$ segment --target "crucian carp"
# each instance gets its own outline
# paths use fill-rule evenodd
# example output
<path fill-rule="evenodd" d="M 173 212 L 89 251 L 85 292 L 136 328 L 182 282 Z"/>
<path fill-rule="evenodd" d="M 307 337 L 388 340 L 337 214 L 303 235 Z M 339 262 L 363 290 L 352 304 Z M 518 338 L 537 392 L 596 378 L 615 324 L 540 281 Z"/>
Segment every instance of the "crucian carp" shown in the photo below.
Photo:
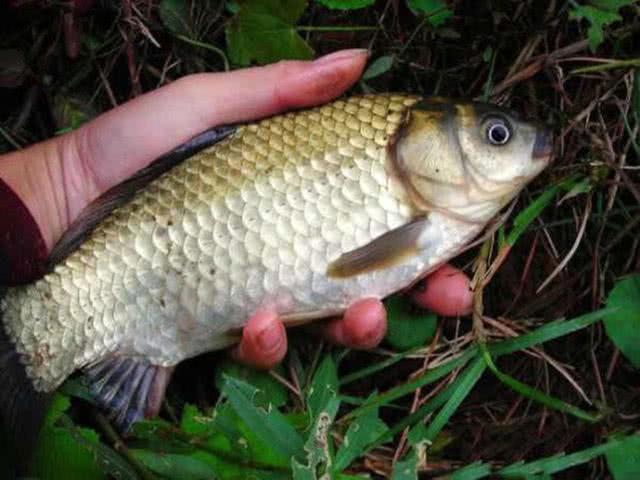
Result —
<path fill-rule="evenodd" d="M 338 314 L 364 295 L 383 298 L 412 284 L 461 251 L 550 161 L 551 137 L 547 130 L 524 120 L 515 113 L 493 105 L 399 94 L 352 96 L 316 108 L 283 114 L 253 123 L 210 130 L 163 157 L 91 204 L 52 251 L 50 272 L 33 284 L 3 289 L 0 307 L 3 328 L 0 340 L 3 420 L 16 423 L 15 412 L 32 406 L 43 411 L 47 395 L 78 369 L 88 374 L 96 400 L 112 414 L 112 419 L 124 430 L 141 417 L 157 412 L 173 365 L 203 352 L 224 348 L 238 340 L 238 332 L 250 315 L 265 304 L 274 307 L 285 323 L 295 324 Z"/>

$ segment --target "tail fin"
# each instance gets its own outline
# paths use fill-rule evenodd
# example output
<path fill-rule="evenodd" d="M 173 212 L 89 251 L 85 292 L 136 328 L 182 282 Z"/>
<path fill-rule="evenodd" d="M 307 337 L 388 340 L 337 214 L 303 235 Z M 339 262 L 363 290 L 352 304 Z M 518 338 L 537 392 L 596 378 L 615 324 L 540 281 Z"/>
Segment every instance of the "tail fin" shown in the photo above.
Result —
<path fill-rule="evenodd" d="M 15 348 L 5 331 L 3 322 L 0 317 L 0 478 L 12 479 L 28 474 L 30 460 L 37 445 L 38 436 L 43 423 L 47 405 L 48 395 L 35 390 L 31 381 L 27 376 L 25 369 Z"/>

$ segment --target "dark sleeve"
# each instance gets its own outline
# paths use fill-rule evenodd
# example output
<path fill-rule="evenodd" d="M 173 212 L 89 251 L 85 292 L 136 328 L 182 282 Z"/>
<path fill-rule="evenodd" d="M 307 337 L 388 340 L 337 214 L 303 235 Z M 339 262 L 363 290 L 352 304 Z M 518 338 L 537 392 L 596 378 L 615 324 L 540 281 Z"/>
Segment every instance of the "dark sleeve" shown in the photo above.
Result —
<path fill-rule="evenodd" d="M 43 275 L 45 270 L 47 255 L 46 245 L 36 222 L 28 209 L 13 190 L 0 178 L 0 285 L 12 285 L 28 283 Z"/>

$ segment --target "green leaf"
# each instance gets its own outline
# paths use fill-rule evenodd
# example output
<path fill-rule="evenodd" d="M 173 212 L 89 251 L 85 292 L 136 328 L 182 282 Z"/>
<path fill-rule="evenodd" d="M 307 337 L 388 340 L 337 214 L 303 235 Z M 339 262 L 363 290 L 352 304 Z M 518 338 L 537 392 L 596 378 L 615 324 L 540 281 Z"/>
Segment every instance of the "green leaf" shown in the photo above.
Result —
<path fill-rule="evenodd" d="M 581 180 L 576 182 L 569 190 L 561 199 L 559 203 L 568 200 L 577 196 L 581 194 L 590 192 L 593 187 L 593 182 L 590 177 L 586 177 Z"/>
<path fill-rule="evenodd" d="M 255 434 L 259 438 L 274 451 L 287 458 L 296 457 L 302 457 L 304 453 L 302 438 L 279 411 L 273 408 L 266 410 L 256 406 L 253 400 L 256 392 L 255 388 L 245 383 L 227 376 L 222 392 L 227 396 L 232 407 L 239 416 Z"/>
<path fill-rule="evenodd" d="M 397 462 L 394 466 L 392 473 L 391 480 L 417 480 L 418 476 L 417 471 L 417 456 L 413 448 L 404 458 L 404 459 Z"/>
<path fill-rule="evenodd" d="M 395 296 L 390 298 L 385 302 L 387 310 L 388 324 L 388 330 L 385 338 L 390 345 L 395 349 L 403 351 L 426 344 L 434 337 L 437 327 L 437 316 L 430 312 L 424 312 L 420 314 L 415 314 L 415 309 L 407 298 L 403 296 Z"/>
<path fill-rule="evenodd" d="M 607 334 L 615 345 L 636 368 L 640 368 L 640 274 L 636 274 L 618 281 L 609 294 L 607 301 L 607 307 L 616 308 L 617 310 L 609 313 L 603 318 Z"/>
<path fill-rule="evenodd" d="M 475 480 L 483 478 L 489 476 L 491 473 L 491 469 L 489 465 L 479 462 L 475 462 L 457 470 L 451 475 L 450 480 Z"/>
<path fill-rule="evenodd" d="M 206 463 L 210 471 L 215 472 L 215 478 L 221 480 L 235 480 L 241 478 L 274 479 L 289 479 L 289 459 L 271 451 L 269 445 L 259 439 L 235 412 L 227 402 L 220 402 L 211 416 L 199 411 L 195 406 L 185 405 L 181 421 L 181 428 L 177 429 L 167 422 L 157 419 L 136 424 L 134 431 L 138 450 L 145 450 L 164 455 L 170 454 L 182 456 L 174 458 L 183 464 L 175 467 L 188 469 L 193 468 L 196 473 L 200 471 L 200 463 Z M 149 464 L 151 469 L 170 468 L 160 464 Z M 145 463 L 157 461 L 151 457 Z M 210 473 L 208 478 L 213 478 Z M 178 476 L 172 478 L 182 478 Z"/>
<path fill-rule="evenodd" d="M 239 2 L 240 10 L 227 25 L 226 34 L 229 58 L 238 65 L 248 65 L 254 61 L 264 64 L 284 59 L 310 59 L 313 55 L 313 50 L 299 35 L 294 27 L 306 8 L 306 0 L 245 0 Z"/>
<path fill-rule="evenodd" d="M 394 56 L 381 56 L 371 63 L 365 71 L 362 76 L 362 80 L 369 80 L 377 77 L 385 73 L 390 70 L 393 65 L 394 61 Z"/>
<path fill-rule="evenodd" d="M 408 0 L 408 5 L 414 12 L 426 15 L 427 20 L 432 26 L 436 27 L 442 24 L 453 15 L 453 11 L 447 8 L 447 3 L 443 0 Z"/>
<path fill-rule="evenodd" d="M 593 52 L 604 40 L 604 28 L 612 23 L 623 19 L 618 12 L 622 7 L 632 4 L 635 0 L 590 0 L 587 5 L 578 5 L 575 1 L 569 16 L 570 19 L 578 20 L 585 19 L 589 22 L 590 26 L 587 33 L 590 47 Z"/>
<path fill-rule="evenodd" d="M 326 471 L 331 465 L 332 439 L 330 435 L 330 429 L 341 402 L 335 397 L 329 399 L 328 402 L 319 413 L 313 427 L 310 431 L 304 448 L 307 453 L 307 464 L 300 463 L 297 458 L 292 458 L 291 463 L 294 480 L 314 480 L 318 479 L 318 471 Z M 322 479 L 327 478 L 322 475 Z"/>
<path fill-rule="evenodd" d="M 331 9 L 344 10 L 354 10 L 363 8 L 372 5 L 376 0 L 317 0 L 317 2 Z"/>
<path fill-rule="evenodd" d="M 58 427 L 47 427 L 41 432 L 38 448 L 34 457 L 34 475 L 38 478 L 44 480 L 56 480 L 62 478 L 89 478 L 98 480 L 106 478 L 105 474 L 96 462 L 91 452 L 82 445 L 66 430 Z M 97 433 L 91 429 L 81 428 L 78 433 L 88 442 L 99 445 L 99 438 Z"/>
<path fill-rule="evenodd" d="M 226 375 L 243 381 L 253 386 L 258 390 L 254 400 L 258 406 L 268 407 L 269 404 L 275 407 L 280 407 L 286 404 L 288 400 L 288 394 L 285 386 L 267 373 L 229 360 L 222 363 L 216 370 L 216 385 L 221 391 L 224 383 L 223 377 Z M 282 367 L 278 366 L 275 370 L 283 374 Z"/>
<path fill-rule="evenodd" d="M 57 425 L 58 421 L 62 418 L 70 406 L 70 399 L 65 395 L 56 393 L 51 401 L 39 439 L 38 446 L 34 456 L 34 474 L 43 480 L 65 478 L 91 478 L 100 479 L 107 477 L 99 467 L 90 451 L 77 441 L 68 429 Z M 78 428 L 78 434 L 82 436 L 84 440 L 93 444 L 99 444 L 99 436 L 94 430 L 86 428 Z"/>
<path fill-rule="evenodd" d="M 189 6 L 186 0 L 161 0 L 159 7 L 159 15 L 163 23 L 171 33 L 177 36 L 180 35 L 191 38 L 193 34 L 190 23 L 190 17 Z"/>
<path fill-rule="evenodd" d="M 625 438 L 618 446 L 609 450 L 605 453 L 607 463 L 610 472 L 615 480 L 636 479 L 640 478 L 640 435 L 634 435 Z"/>
<path fill-rule="evenodd" d="M 56 392 L 53 397 L 49 406 L 44 422 L 44 427 L 54 427 L 56 423 L 69 408 L 70 408 L 71 402 L 68 396 Z"/>
<path fill-rule="evenodd" d="M 315 423 L 320 412 L 325 409 L 330 399 L 336 397 L 339 391 L 337 368 L 331 355 L 327 354 L 323 359 L 315 373 L 308 392 L 307 405 L 313 423 Z"/>
<path fill-rule="evenodd" d="M 174 479 L 189 480 L 206 480 L 218 477 L 215 472 L 207 463 L 188 455 L 164 453 L 159 453 L 145 450 L 131 449 L 130 452 L 136 459 L 154 473 Z"/>
<path fill-rule="evenodd" d="M 89 429 L 81 428 L 77 427 L 67 415 L 63 414 L 59 419 L 60 428 L 68 432 L 75 442 L 86 450 L 99 467 L 102 472 L 112 478 L 116 478 L 119 480 L 138 480 L 139 476 L 135 469 L 113 449 L 105 444 L 97 441 L 97 437 L 93 438 L 93 434 L 87 435 Z M 63 478 L 77 478 L 72 476 Z M 93 478 L 91 477 L 77 477 L 80 478 Z M 79 451 L 74 453 L 80 455 Z M 58 476 L 54 478 L 62 478 Z"/>
<path fill-rule="evenodd" d="M 64 133 L 77 129 L 83 124 L 97 116 L 98 112 L 94 109 L 89 98 L 81 95 L 57 94 L 53 100 L 53 113 L 54 119 L 57 129 L 55 133 L 58 135 Z"/>
<path fill-rule="evenodd" d="M 95 398 L 91 392 L 87 382 L 79 378 L 69 378 L 58 388 L 58 392 L 70 397 L 79 398 L 92 405 L 96 405 L 96 401 Z"/>
<path fill-rule="evenodd" d="M 494 50 L 491 46 L 487 46 L 483 52 L 482 57 L 484 62 L 486 63 L 490 63 L 492 59 L 494 54 Z"/>
<path fill-rule="evenodd" d="M 214 434 L 207 439 L 207 444 L 210 449 L 217 452 L 223 451 L 247 463 L 285 467 L 289 466 L 289 457 L 284 457 L 278 450 L 271 447 L 271 439 L 265 439 L 261 431 L 253 429 L 233 408 L 228 402 L 218 405 L 214 413 L 215 421 L 213 425 Z"/>
<path fill-rule="evenodd" d="M 333 470 L 337 472 L 345 469 L 357 458 L 365 452 L 365 447 L 387 431 L 387 427 L 385 423 L 379 419 L 377 410 L 374 410 L 369 413 L 360 417 L 352 422 L 349 427 L 344 438 L 344 441 L 337 453 Z"/>

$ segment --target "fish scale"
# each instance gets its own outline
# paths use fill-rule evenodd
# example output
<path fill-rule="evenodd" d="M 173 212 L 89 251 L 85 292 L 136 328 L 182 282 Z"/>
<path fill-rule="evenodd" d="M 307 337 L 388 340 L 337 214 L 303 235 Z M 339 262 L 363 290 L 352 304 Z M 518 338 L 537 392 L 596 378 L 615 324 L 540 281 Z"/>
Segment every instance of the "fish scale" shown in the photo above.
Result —
<path fill-rule="evenodd" d="M 339 101 L 307 112 L 286 114 L 240 128 L 226 140 L 186 160 L 143 190 L 133 201 L 113 212 L 73 254 L 35 285 L 11 290 L 1 303 L 6 328 L 26 360 L 28 374 L 40 390 L 52 390 L 74 370 L 110 354 L 143 355 L 156 365 L 171 365 L 203 351 L 220 348 L 234 340 L 228 333 L 241 326 L 260 305 L 275 306 L 282 315 L 301 312 L 313 316 L 344 309 L 348 304 L 364 295 L 382 296 L 399 285 L 391 279 L 379 283 L 380 272 L 345 280 L 327 280 L 327 265 L 342 253 L 371 241 L 380 232 L 395 228 L 410 220 L 411 210 L 403 191 L 391 184 L 387 162 L 386 144 L 401 123 L 403 113 L 418 97 L 389 95 Z M 414 265 L 381 274 L 407 284 L 405 269 L 416 270 Z M 37 318 L 36 329 L 31 320 Z"/>

